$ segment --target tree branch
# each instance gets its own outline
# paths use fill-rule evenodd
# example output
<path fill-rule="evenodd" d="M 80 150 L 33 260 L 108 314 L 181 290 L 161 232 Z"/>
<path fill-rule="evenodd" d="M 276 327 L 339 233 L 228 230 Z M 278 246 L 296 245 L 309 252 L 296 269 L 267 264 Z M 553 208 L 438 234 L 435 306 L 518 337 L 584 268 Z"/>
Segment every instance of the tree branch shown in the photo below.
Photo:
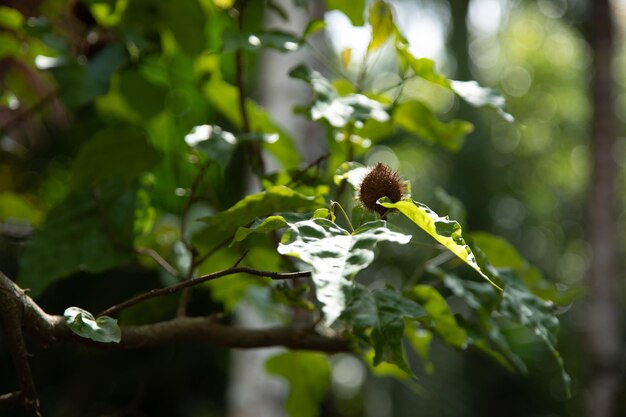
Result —
<path fill-rule="evenodd" d="M 113 306 L 99 313 L 98 316 L 109 315 L 109 316 L 146 300 L 160 296 L 172 294 L 186 288 L 200 284 L 204 282 L 220 278 L 224 276 L 240 273 L 244 273 L 256 276 L 267 277 L 276 280 L 287 280 L 310 277 L 311 273 L 307 271 L 303 272 L 297 272 L 283 273 L 268 271 L 262 271 L 247 267 L 235 267 L 212 273 L 196 278 L 188 280 L 166 287 L 151 290 Z"/>
<path fill-rule="evenodd" d="M 330 337 L 317 334 L 311 326 L 296 327 L 288 326 L 260 329 L 236 328 L 219 323 L 219 319 L 215 317 L 183 317 L 153 324 L 137 326 L 121 326 L 122 338 L 119 344 L 103 344 L 81 338 L 70 331 L 65 322 L 64 317 L 47 314 L 13 282 L 0 272 L 0 306 L 4 306 L 12 300 L 19 304 L 23 312 L 23 325 L 44 345 L 73 341 L 95 347 L 110 349 L 126 349 L 152 347 L 181 341 L 194 342 L 202 342 L 230 348 L 256 348 L 274 346 L 282 346 L 293 349 L 308 350 L 327 352 L 350 352 L 350 347 L 346 341 L 337 337 Z M 210 274 L 204 278 L 243 272 L 261 276 L 267 276 L 277 279 L 283 279 L 307 276 L 308 272 L 285 274 L 253 270 L 241 267 Z M 18 298 L 15 294 L 24 294 Z"/>
<path fill-rule="evenodd" d="M 21 391 L 20 399 L 22 405 L 29 415 L 41 416 L 37 391 L 32 375 L 22 330 L 23 310 L 23 304 L 19 301 L 26 296 L 23 291 L 19 287 L 5 288 L 0 287 L 0 293 L 2 293 L 4 298 L 0 304 L 0 321 L 5 339 L 10 353 L 12 357 Z"/>

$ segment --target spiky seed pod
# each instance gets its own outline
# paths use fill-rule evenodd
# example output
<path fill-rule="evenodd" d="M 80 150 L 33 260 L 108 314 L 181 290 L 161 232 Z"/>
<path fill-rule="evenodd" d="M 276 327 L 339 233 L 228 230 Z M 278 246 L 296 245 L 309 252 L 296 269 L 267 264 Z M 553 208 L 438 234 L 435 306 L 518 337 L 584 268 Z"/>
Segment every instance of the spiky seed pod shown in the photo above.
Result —
<path fill-rule="evenodd" d="M 405 189 L 405 183 L 395 170 L 394 171 L 386 165 L 378 162 L 363 179 L 358 191 L 358 198 L 363 206 L 369 210 L 378 212 L 383 218 L 388 209 L 377 204 L 376 201 L 383 197 L 388 197 L 392 202 L 396 202 L 402 199 Z"/>

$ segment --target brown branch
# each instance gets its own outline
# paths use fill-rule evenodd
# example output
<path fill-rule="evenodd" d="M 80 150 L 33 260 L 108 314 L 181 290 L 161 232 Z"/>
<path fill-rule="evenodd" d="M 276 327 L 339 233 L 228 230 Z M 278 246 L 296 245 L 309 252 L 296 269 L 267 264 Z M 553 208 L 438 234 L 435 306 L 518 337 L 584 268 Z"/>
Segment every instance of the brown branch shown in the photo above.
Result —
<path fill-rule="evenodd" d="M 23 290 L 17 287 L 7 288 L 0 287 L 0 291 L 3 295 L 3 299 L 0 303 L 0 321 L 7 346 L 12 357 L 21 391 L 21 403 L 28 415 L 41 416 L 37 391 L 32 375 L 22 330 L 23 308 L 22 298 L 26 297 Z"/>
<path fill-rule="evenodd" d="M 225 270 L 219 271 L 172 285 L 168 287 L 154 289 L 127 300 L 114 306 L 110 307 L 98 314 L 98 316 L 111 315 L 144 301 L 160 296 L 172 294 L 186 288 L 225 276 L 239 273 L 243 273 L 261 277 L 267 277 L 276 280 L 287 280 L 310 277 L 311 273 L 307 271 L 305 272 L 297 272 L 283 273 L 268 271 L 257 270 L 249 267 L 234 267 Z"/>
<path fill-rule="evenodd" d="M 291 326 L 262 329 L 252 329 L 231 327 L 220 323 L 217 317 L 185 317 L 148 325 L 134 326 L 121 326 L 122 338 L 120 343 L 103 344 L 84 339 L 71 332 L 65 323 L 64 317 L 47 314 L 12 281 L 0 272 L 0 306 L 6 305 L 13 298 L 24 312 L 23 319 L 24 326 L 44 345 L 73 341 L 94 347 L 109 349 L 126 349 L 150 347 L 182 341 L 193 342 L 202 342 L 230 348 L 256 348 L 274 346 L 282 346 L 295 349 L 329 352 L 347 352 L 351 349 L 346 341 L 336 337 L 330 337 L 317 334 L 310 326 L 297 327 Z M 257 275 L 284 278 L 293 274 L 281 274 L 256 271 Z M 236 268 L 241 272 L 251 272 L 249 268 Z M 16 297 L 16 293 L 24 296 Z"/>
<path fill-rule="evenodd" d="M 23 396 L 21 391 L 17 391 L 15 392 L 11 392 L 6 394 L 0 395 L 0 413 L 5 413 L 9 411 L 13 411 L 19 408 L 23 407 Z"/>

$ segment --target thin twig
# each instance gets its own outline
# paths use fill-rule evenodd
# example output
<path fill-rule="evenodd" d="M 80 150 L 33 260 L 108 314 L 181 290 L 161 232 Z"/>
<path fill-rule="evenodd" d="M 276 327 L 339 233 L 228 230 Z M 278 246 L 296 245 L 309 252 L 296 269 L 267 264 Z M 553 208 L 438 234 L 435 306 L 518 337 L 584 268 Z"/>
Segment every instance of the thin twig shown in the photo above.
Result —
<path fill-rule="evenodd" d="M 249 250 L 246 250 L 237 260 L 233 265 L 232 267 L 235 268 L 239 266 L 239 265 L 248 254 L 249 252 Z"/>
<path fill-rule="evenodd" d="M 196 268 L 195 261 L 198 254 L 197 251 L 190 242 L 186 238 L 186 226 L 187 226 L 189 210 L 195 199 L 196 194 L 206 171 L 207 165 L 203 164 L 196 176 L 192 184 L 189 195 L 183 207 L 181 218 L 181 240 L 191 255 L 191 262 L 183 280 L 189 280 L 192 278 Z M 177 316 L 182 317 L 186 315 L 190 297 L 190 288 L 182 290 L 177 310 Z"/>
<path fill-rule="evenodd" d="M 138 247 L 136 248 L 123 242 L 115 235 L 106 215 L 106 211 L 98 194 L 97 189 L 93 188 L 91 190 L 91 194 L 96 206 L 102 229 L 111 243 L 120 250 L 127 251 L 150 257 L 166 271 L 174 277 L 179 277 L 180 275 L 178 271 L 159 254 L 154 249 Z"/>
<path fill-rule="evenodd" d="M 154 250 L 150 248 L 136 247 L 138 248 L 134 248 L 134 252 L 138 254 L 150 257 L 166 271 L 170 274 L 175 277 L 181 277 L 178 271 L 159 254 Z"/>
<path fill-rule="evenodd" d="M 212 273 L 175 284 L 168 287 L 154 289 L 106 309 L 97 316 L 111 315 L 125 309 L 144 301 L 160 296 L 172 294 L 186 288 L 226 276 L 241 273 L 262 277 L 267 277 L 276 280 L 291 280 L 299 278 L 306 278 L 311 276 L 310 271 L 284 273 L 258 270 L 248 267 L 236 267 Z"/>
<path fill-rule="evenodd" d="M 243 133 L 251 133 L 251 127 L 246 103 L 247 99 L 246 94 L 246 78 L 244 56 L 244 51 L 239 47 L 235 52 L 235 69 L 236 81 L 239 93 L 239 108 L 241 116 L 242 126 Z M 262 154 L 260 144 L 251 140 L 248 147 L 251 153 L 251 157 L 253 169 L 258 176 L 263 176 L 265 172 L 265 165 Z M 237 22 L 239 31 L 243 33 L 244 25 L 244 17 L 247 0 L 240 0 L 238 10 L 238 15 Z"/>
<path fill-rule="evenodd" d="M 0 126 L 0 132 L 6 134 L 10 133 L 17 128 L 22 124 L 33 117 L 41 110 L 49 104 L 56 98 L 59 91 L 58 89 L 54 89 L 45 95 L 29 108 L 21 112 L 2 126 Z"/>
<path fill-rule="evenodd" d="M 290 181 L 286 184 L 287 188 L 295 184 L 298 184 L 299 179 L 310 169 L 313 167 L 319 168 L 320 164 L 324 161 L 330 157 L 330 152 L 322 155 L 302 169 L 292 177 Z"/>

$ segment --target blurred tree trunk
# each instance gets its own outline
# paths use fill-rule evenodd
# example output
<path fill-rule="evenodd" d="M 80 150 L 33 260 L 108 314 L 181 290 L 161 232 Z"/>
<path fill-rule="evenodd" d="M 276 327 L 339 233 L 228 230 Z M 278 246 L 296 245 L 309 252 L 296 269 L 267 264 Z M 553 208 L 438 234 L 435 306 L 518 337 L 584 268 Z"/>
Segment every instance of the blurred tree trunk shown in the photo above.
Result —
<path fill-rule="evenodd" d="M 618 232 L 615 185 L 617 168 L 613 153 L 616 136 L 616 119 L 612 92 L 613 84 L 611 69 L 613 52 L 613 31 L 609 0 L 591 1 L 589 40 L 593 55 L 593 76 L 591 87 L 593 109 L 590 138 L 592 170 L 588 193 L 586 218 L 587 236 L 592 252 L 591 264 L 586 278 L 589 291 L 586 314 L 586 345 L 589 371 L 586 389 L 585 405 L 588 417 L 607 417 L 619 415 L 617 403 L 621 383 L 620 360 L 622 347 L 621 310 L 618 294 Z"/>

